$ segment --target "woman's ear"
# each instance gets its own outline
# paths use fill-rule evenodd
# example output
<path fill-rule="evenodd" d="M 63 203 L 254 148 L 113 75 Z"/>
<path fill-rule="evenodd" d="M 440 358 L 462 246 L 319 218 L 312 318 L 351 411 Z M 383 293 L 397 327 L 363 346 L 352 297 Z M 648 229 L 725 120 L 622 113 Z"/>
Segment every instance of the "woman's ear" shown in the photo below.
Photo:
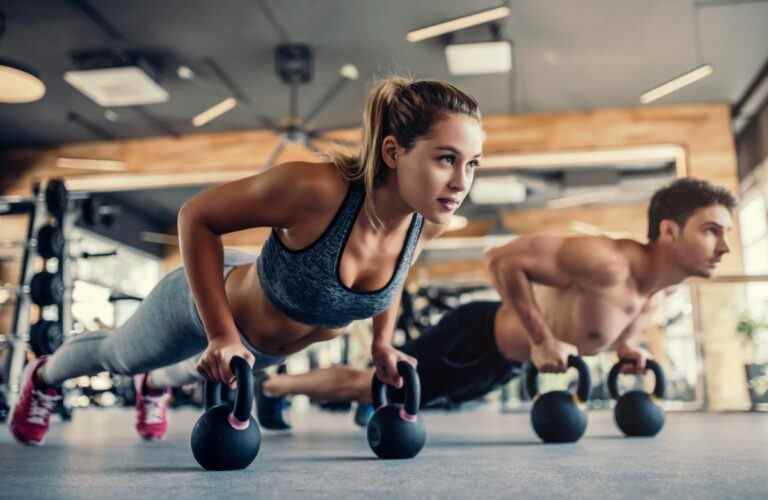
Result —
<path fill-rule="evenodd" d="M 382 159 L 387 166 L 392 169 L 396 169 L 397 160 L 400 148 L 394 136 L 390 135 L 382 140 L 381 151 Z"/>

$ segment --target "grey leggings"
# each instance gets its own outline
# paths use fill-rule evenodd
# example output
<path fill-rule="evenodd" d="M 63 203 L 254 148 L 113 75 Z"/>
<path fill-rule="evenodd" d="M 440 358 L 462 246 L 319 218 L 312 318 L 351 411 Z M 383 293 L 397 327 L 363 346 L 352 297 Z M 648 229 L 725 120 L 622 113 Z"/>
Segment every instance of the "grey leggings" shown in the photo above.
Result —
<path fill-rule="evenodd" d="M 121 326 L 111 332 L 100 331 L 76 336 L 70 339 L 57 350 L 42 367 L 41 377 L 48 385 L 58 385 L 70 378 L 107 371 L 118 374 L 129 375 L 151 372 L 152 384 L 156 386 L 177 386 L 196 381 L 202 378 L 195 369 L 200 354 L 207 346 L 207 338 L 193 299 L 184 270 L 180 268 L 173 271 L 163 278 L 141 304 L 134 314 Z M 254 370 L 281 363 L 284 357 L 267 355 L 255 349 L 245 337 L 241 336 L 244 345 L 256 358 Z M 224 261 L 224 272 L 225 278 L 234 265 L 255 261 L 256 257 L 226 249 Z"/>

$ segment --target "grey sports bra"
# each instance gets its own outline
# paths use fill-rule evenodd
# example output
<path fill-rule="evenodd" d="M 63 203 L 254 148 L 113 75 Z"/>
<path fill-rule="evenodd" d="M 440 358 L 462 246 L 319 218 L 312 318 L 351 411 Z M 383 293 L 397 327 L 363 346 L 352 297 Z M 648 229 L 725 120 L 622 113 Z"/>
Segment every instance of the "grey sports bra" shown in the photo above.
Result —
<path fill-rule="evenodd" d="M 341 281 L 339 271 L 342 255 L 356 218 L 364 203 L 365 191 L 361 184 L 350 182 L 350 187 L 341 206 L 324 232 L 315 242 L 300 250 L 291 250 L 282 243 L 274 229 L 264 246 L 258 260 L 257 267 L 261 285 L 270 301 L 290 318 L 303 323 L 328 328 L 342 327 L 354 320 L 372 317 L 386 310 L 392 302 L 408 272 L 423 227 L 423 217 L 417 213 L 413 215 L 394 273 L 387 285 L 376 291 L 356 291 L 345 286 Z"/>

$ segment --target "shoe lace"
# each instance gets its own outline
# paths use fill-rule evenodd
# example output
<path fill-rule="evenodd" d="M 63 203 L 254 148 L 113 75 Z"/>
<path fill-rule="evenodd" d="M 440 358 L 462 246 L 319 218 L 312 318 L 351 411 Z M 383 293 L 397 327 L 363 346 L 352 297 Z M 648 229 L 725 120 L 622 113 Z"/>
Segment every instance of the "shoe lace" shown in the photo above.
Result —
<path fill-rule="evenodd" d="M 29 415 L 27 419 L 28 422 L 39 425 L 46 425 L 48 419 L 60 399 L 61 401 L 61 396 L 57 394 L 51 395 L 39 390 L 34 390 L 32 393 L 32 397 Z"/>

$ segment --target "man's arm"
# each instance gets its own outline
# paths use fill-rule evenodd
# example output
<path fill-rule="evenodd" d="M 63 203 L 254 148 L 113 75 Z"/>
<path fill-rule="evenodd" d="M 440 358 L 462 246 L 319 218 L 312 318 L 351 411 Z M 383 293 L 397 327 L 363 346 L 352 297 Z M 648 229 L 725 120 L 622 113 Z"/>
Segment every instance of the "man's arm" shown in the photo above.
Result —
<path fill-rule="evenodd" d="M 614 349 L 619 349 L 620 347 L 634 345 L 630 341 L 635 338 L 638 334 L 642 332 L 649 326 L 652 314 L 651 309 L 647 304 L 641 312 L 622 332 L 616 339 L 610 347 Z"/>
<path fill-rule="evenodd" d="M 613 240 L 599 237 L 573 237 L 549 235 L 522 236 L 503 246 L 488 250 L 486 260 L 492 281 L 498 290 L 504 303 L 513 307 L 519 314 L 534 343 L 547 339 L 551 334 L 535 301 L 532 289 L 533 283 L 564 289 L 573 286 L 594 290 L 612 286 L 628 276 L 629 268 L 627 261 L 616 248 Z"/>
<path fill-rule="evenodd" d="M 624 359 L 630 359 L 634 361 L 634 365 L 625 365 L 622 368 L 622 373 L 644 373 L 648 353 L 644 350 L 637 347 L 634 342 L 637 336 L 648 328 L 654 313 L 659 305 L 658 295 L 648 300 L 639 314 L 622 332 L 613 343 L 610 347 L 616 351 L 618 357 Z"/>
<path fill-rule="evenodd" d="M 597 237 L 574 237 L 547 235 L 532 235 L 520 237 L 506 245 L 487 251 L 487 262 L 492 281 L 502 297 L 502 302 L 516 310 L 532 343 L 532 361 L 541 371 L 562 371 L 566 369 L 567 354 L 564 348 L 555 338 L 535 300 L 532 287 L 533 283 L 564 289 L 575 286 L 588 290 L 596 290 L 615 285 L 628 276 L 629 270 L 628 262 L 617 249 L 612 239 Z"/>

